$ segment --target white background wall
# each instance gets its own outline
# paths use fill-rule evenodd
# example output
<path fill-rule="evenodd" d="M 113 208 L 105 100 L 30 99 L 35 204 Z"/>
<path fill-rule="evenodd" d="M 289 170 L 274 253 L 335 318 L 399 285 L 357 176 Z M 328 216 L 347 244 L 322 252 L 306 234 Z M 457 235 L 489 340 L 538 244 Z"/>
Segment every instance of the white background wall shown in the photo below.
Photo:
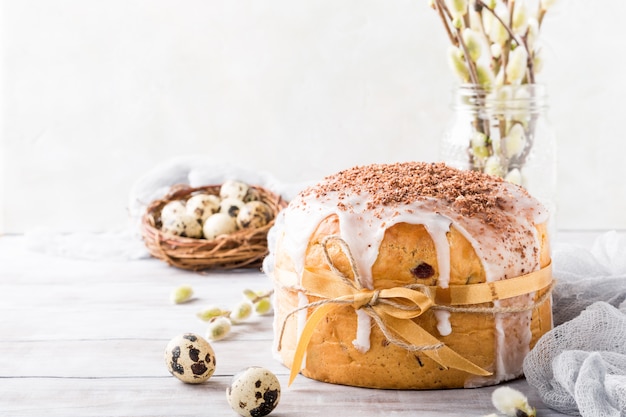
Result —
<path fill-rule="evenodd" d="M 132 184 L 152 167 L 179 155 L 199 154 L 261 170 L 287 182 L 315 179 L 356 164 L 413 160 L 437 160 L 437 142 L 449 114 L 449 92 L 454 79 L 445 62 L 447 40 L 440 22 L 425 0 L 107 0 L 5 0 L 1 1 L 0 231 L 12 233 L 44 228 L 56 231 L 103 231 L 126 225 L 128 196 Z M 551 108 L 549 113 L 559 141 L 559 186 L 557 226 L 570 229 L 626 228 L 626 147 L 626 69 L 623 25 L 626 3 L 620 0 L 562 0 L 544 22 L 545 68 L 539 79 L 549 88 Z"/>

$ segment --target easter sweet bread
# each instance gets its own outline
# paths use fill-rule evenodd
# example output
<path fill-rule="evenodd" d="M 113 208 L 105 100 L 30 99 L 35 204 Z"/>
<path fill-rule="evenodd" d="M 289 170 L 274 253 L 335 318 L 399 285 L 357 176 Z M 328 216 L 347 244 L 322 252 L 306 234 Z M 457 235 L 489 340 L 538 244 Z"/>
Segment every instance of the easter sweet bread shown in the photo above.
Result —
<path fill-rule="evenodd" d="M 333 383 L 376 388 L 411 389 L 459 388 L 492 385 L 521 376 L 523 359 L 542 334 L 552 328 L 550 255 L 545 208 L 522 188 L 481 173 L 457 170 L 440 163 L 413 162 L 356 167 L 337 173 L 302 191 L 279 215 L 269 235 L 269 253 L 263 268 L 273 281 L 275 293 L 275 354 L 285 365 L 313 379 Z"/>

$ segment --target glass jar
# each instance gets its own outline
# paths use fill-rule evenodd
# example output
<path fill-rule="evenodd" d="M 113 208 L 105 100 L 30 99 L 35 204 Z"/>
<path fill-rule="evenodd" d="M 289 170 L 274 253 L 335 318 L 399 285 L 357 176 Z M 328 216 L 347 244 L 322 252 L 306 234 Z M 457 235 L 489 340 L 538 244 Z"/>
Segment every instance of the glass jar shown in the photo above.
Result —
<path fill-rule="evenodd" d="M 508 181 L 524 186 L 530 194 L 542 201 L 549 211 L 553 226 L 556 207 L 556 148 L 555 137 L 547 116 L 547 94 L 544 86 L 536 84 L 508 85 L 488 90 L 476 85 L 464 84 L 455 89 L 453 95 L 453 117 L 446 129 L 441 142 L 440 155 L 443 161 L 452 166 L 462 169 L 476 170 L 501 177 Z"/>

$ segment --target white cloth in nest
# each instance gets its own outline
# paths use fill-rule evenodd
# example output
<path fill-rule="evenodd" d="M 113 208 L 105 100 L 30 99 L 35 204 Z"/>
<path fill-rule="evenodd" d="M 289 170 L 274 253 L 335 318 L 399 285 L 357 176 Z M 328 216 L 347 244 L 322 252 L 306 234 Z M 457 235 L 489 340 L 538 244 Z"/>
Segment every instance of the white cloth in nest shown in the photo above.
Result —
<path fill-rule="evenodd" d="M 289 202 L 299 190 L 305 187 L 308 183 L 281 183 L 267 173 L 257 171 L 211 160 L 205 157 L 193 156 L 189 157 L 177 157 L 155 167 L 136 181 L 131 190 L 129 200 L 130 227 L 125 227 L 105 233 L 76 233 L 62 234 L 43 231 L 32 231 L 26 234 L 26 246 L 29 250 L 70 258 L 96 260 L 130 260 L 150 257 L 142 240 L 140 227 L 141 219 L 148 205 L 153 201 L 166 195 L 172 185 L 185 184 L 194 187 L 206 185 L 220 184 L 229 179 L 235 179 L 263 187 L 280 195 Z"/>
<path fill-rule="evenodd" d="M 566 245 L 556 247 L 553 256 L 554 274 L 557 284 L 553 293 L 555 328 L 543 336 L 524 361 L 524 373 L 529 384 L 535 387 L 545 404 L 561 412 L 586 417 L 626 417 L 626 239 L 615 232 L 609 232 L 599 237 L 590 251 L 583 248 Z"/>
<path fill-rule="evenodd" d="M 129 211 L 131 218 L 138 225 L 143 214 L 149 203 L 166 195 L 172 185 L 184 184 L 193 187 L 208 185 L 219 184 L 231 179 L 239 180 L 247 183 L 261 186 L 281 196 L 289 202 L 307 183 L 284 183 L 279 181 L 267 172 L 261 172 L 213 160 L 207 157 L 196 156 L 176 157 L 152 169 L 136 181 L 132 188 L 129 198 Z"/>

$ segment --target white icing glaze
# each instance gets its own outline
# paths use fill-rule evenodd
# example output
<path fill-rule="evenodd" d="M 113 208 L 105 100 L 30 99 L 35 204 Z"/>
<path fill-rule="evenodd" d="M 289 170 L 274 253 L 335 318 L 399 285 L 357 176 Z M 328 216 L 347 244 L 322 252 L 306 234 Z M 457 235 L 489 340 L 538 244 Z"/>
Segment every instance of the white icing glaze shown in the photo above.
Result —
<path fill-rule="evenodd" d="M 267 241 L 269 252 L 267 256 L 263 260 L 263 271 L 270 276 L 272 276 L 274 272 L 275 261 L 274 256 L 278 239 L 278 236 L 284 229 L 283 225 L 285 212 L 281 211 L 275 216 L 275 223 L 276 227 L 272 227 L 268 232 L 267 237 Z"/>
<path fill-rule="evenodd" d="M 432 239 L 435 245 L 438 265 L 439 270 L 438 285 L 443 288 L 447 288 L 449 286 L 450 276 L 450 250 L 447 238 L 447 234 L 450 229 L 451 221 L 439 215 L 434 217 L 431 222 L 422 223 L 425 227 Z"/>
<path fill-rule="evenodd" d="M 488 282 L 513 277 L 539 269 L 538 236 L 534 225 L 547 221 L 547 213 L 539 203 L 529 198 L 515 186 L 502 182 L 502 192 L 513 205 L 503 215 L 508 216 L 514 230 L 528 230 L 532 233 L 516 234 L 514 239 L 488 228 L 479 220 L 461 215 L 439 200 L 425 199 L 401 206 L 379 206 L 374 210 L 367 210 L 368 202 L 372 199 L 368 194 L 353 192 L 347 198 L 346 193 L 328 192 L 322 197 L 312 194 L 301 194 L 282 212 L 283 216 L 274 226 L 282 235 L 281 249 L 293 260 L 297 274 L 301 276 L 309 239 L 319 224 L 326 218 L 334 214 L 339 218 L 340 236 L 348 245 L 355 260 L 362 287 L 373 289 L 372 267 L 378 256 L 378 249 L 387 229 L 397 223 L 422 224 L 431 236 L 436 247 L 439 275 L 437 284 L 443 288 L 449 286 L 450 272 L 450 252 L 447 233 L 452 225 L 469 241 L 482 262 Z M 497 335 L 496 359 L 498 364 L 495 378 L 499 380 L 508 379 L 510 369 L 517 369 L 520 359 L 526 354 L 531 336 L 528 318 L 497 316 L 495 323 Z M 359 350 L 367 351 L 369 347 L 370 325 L 369 317 L 357 311 L 358 319 L 357 335 L 353 343 Z M 437 311 L 438 329 L 441 335 L 450 334 L 449 312 Z M 515 301 L 518 305 L 532 302 L 531 298 L 520 297 Z M 298 328 L 303 329 L 306 313 L 298 316 Z M 270 261 L 274 248 L 273 243 L 270 247 Z M 512 358 L 511 351 L 521 352 Z"/>
<path fill-rule="evenodd" d="M 370 350 L 370 340 L 371 318 L 365 311 L 361 310 L 357 310 L 357 334 L 356 339 L 352 342 L 354 347 L 360 352 L 364 353 Z"/>
<path fill-rule="evenodd" d="M 532 337 L 532 333 L 530 329 L 530 323 L 532 316 L 532 310 L 522 312 L 496 315 L 495 325 L 498 348 L 497 365 L 498 373 L 491 379 L 495 383 L 499 383 L 503 381 L 512 379 L 518 376 L 523 364 L 523 360 L 530 350 L 530 344 Z M 522 296 L 517 297 L 515 299 L 495 301 L 493 306 L 500 307 L 518 306 L 522 307 L 533 303 L 534 293 Z"/>
<path fill-rule="evenodd" d="M 433 310 L 438 323 L 436 328 L 441 336 L 449 336 L 452 332 L 451 324 L 449 319 L 450 317 L 450 312 L 443 310 Z"/>

